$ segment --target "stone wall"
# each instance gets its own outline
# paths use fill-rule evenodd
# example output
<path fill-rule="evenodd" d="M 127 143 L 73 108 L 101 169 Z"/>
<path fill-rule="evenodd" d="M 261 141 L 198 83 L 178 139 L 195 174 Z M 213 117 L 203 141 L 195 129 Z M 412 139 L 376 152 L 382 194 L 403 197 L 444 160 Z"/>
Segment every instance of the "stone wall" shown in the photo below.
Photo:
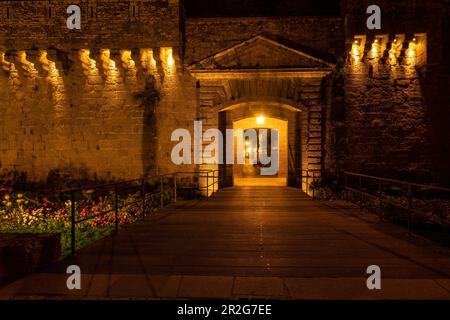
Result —
<path fill-rule="evenodd" d="M 331 124 L 332 128 L 328 138 L 333 142 L 328 149 L 334 155 L 335 165 L 338 170 L 346 169 L 390 177 L 447 184 L 450 179 L 450 142 L 448 138 L 448 121 L 450 114 L 448 106 L 450 102 L 448 64 L 445 52 L 445 37 L 449 37 L 449 31 L 444 28 L 446 13 L 445 1 L 438 0 L 428 1 L 348 1 L 343 1 L 342 11 L 346 21 L 346 59 L 350 58 L 342 70 L 344 80 L 335 82 L 334 101 L 330 103 Z M 365 9 L 372 4 L 378 4 L 382 9 L 382 30 L 367 30 Z M 367 37 L 363 46 L 360 64 L 351 61 L 352 43 L 360 36 Z M 416 38 L 422 47 L 412 61 L 408 61 L 408 45 Z M 403 47 L 394 60 L 390 59 L 390 51 L 395 44 L 395 40 L 399 35 Z M 371 57 L 372 44 L 377 39 L 384 43 L 383 51 L 378 53 L 376 58 Z"/>
<path fill-rule="evenodd" d="M 337 56 L 343 52 L 344 44 L 344 32 L 341 18 L 337 17 L 260 17 L 256 18 L 209 18 L 187 19 L 185 23 L 186 42 L 185 61 L 188 65 L 256 36 L 261 35 L 274 39 L 296 49 L 313 53 L 318 56 L 332 61 Z"/>
<path fill-rule="evenodd" d="M 142 120 L 144 111 L 138 100 L 133 98 L 132 92 L 138 93 L 138 88 L 131 89 L 129 84 L 124 83 L 123 78 L 116 75 L 116 70 L 106 73 L 102 76 L 97 68 L 82 70 L 81 61 L 74 60 L 73 64 L 65 75 L 60 62 L 56 62 L 54 69 L 48 71 L 35 69 L 32 76 L 25 73 L 18 64 L 1 77 L 0 105 L 1 111 L 1 164 L 3 169 L 13 169 L 26 172 L 31 180 L 44 180 L 55 174 L 68 174 L 77 178 L 101 178 L 108 179 L 136 174 L 142 170 L 139 150 L 142 144 L 143 125 Z"/>
<path fill-rule="evenodd" d="M 192 128 L 194 119 L 218 119 L 218 109 L 213 114 L 210 107 L 218 104 L 210 99 L 209 85 L 199 83 L 183 68 L 225 49 L 259 35 L 340 65 L 334 75 L 314 83 L 313 111 L 304 122 L 301 135 L 310 140 L 311 148 L 302 150 L 302 157 L 315 169 L 323 168 L 333 175 L 346 169 L 381 175 L 423 179 L 444 182 L 450 179 L 450 148 L 448 136 L 449 102 L 448 87 L 449 81 L 444 44 L 444 1 L 433 0 L 429 6 L 424 0 L 411 2 L 377 1 L 387 10 L 383 14 L 383 30 L 369 32 L 365 26 L 368 1 L 342 1 L 342 17 L 266 17 L 244 18 L 183 18 L 177 0 L 144 0 L 138 1 L 98 0 L 62 1 L 1 1 L 0 6 L 0 144 L 0 170 L 13 170 L 26 172 L 31 180 L 47 180 L 59 175 L 102 180 L 133 178 L 156 170 L 171 171 L 180 169 L 170 162 L 171 132 L 176 128 Z M 82 10 L 82 31 L 68 31 L 65 22 L 67 5 L 79 3 Z M 425 38 L 423 53 L 412 63 L 407 61 L 406 47 L 416 34 Z M 356 63 L 351 54 L 354 36 L 366 36 L 360 61 Z M 400 41 L 405 45 L 392 64 L 388 53 L 397 34 L 405 36 Z M 383 52 L 376 57 L 370 57 L 371 43 L 380 36 L 384 37 Z M 299 90 L 308 100 L 308 85 L 301 85 Z M 152 102 L 152 96 L 158 92 L 161 100 Z M 213 86 L 219 90 L 216 95 L 220 97 L 222 85 Z M 413 8 L 405 7 L 406 3 L 412 3 Z"/>
<path fill-rule="evenodd" d="M 123 1 L 106 0 L 70 2 L 80 4 L 82 11 L 82 31 L 69 31 L 65 25 L 67 1 L 9 1 L 1 3 L 0 36 L 0 163 L 0 171 L 12 170 L 26 173 L 30 180 L 52 180 L 59 176 L 76 179 L 102 180 L 131 179 L 149 173 L 176 170 L 170 161 L 170 134 L 175 128 L 192 126 L 196 116 L 195 82 L 188 74 L 183 73 L 180 57 L 179 10 L 177 1 Z M 159 94 L 160 100 L 150 101 L 153 94 Z"/>
<path fill-rule="evenodd" d="M 394 175 L 398 177 L 410 178 L 415 175 L 424 176 L 430 172 L 430 163 L 427 151 L 427 126 L 425 118 L 426 107 L 418 74 L 413 61 L 409 61 L 407 57 L 400 61 L 396 59 L 383 61 L 379 58 L 368 58 L 363 62 L 357 62 L 351 58 L 346 66 L 345 89 L 345 99 L 346 107 L 345 127 L 347 131 L 346 166 L 350 171 L 365 172 L 388 177 Z"/>
<path fill-rule="evenodd" d="M 27 62 L 20 62 L 19 56 L 24 53 L 17 52 L 7 61 L 14 61 L 0 77 L 0 135 L 1 169 L 25 171 L 31 180 L 44 180 L 62 174 L 75 178 L 108 180 L 118 178 L 135 178 L 154 169 L 173 170 L 167 161 L 170 157 L 170 132 L 176 128 L 192 126 L 196 114 L 195 83 L 188 75 L 177 72 L 175 67 L 170 68 L 161 64 L 160 72 L 142 68 L 138 55 L 129 60 L 125 60 L 126 50 L 119 56 L 111 56 L 106 66 L 101 54 L 81 57 L 82 50 L 69 53 L 70 67 L 66 70 L 57 56 L 48 56 L 44 61 L 42 50 L 32 69 Z M 147 101 L 149 95 L 158 91 L 161 99 L 153 104 Z M 25 51 L 28 61 L 33 61 L 29 51 Z"/>
<path fill-rule="evenodd" d="M 0 1 L 0 43 L 8 48 L 19 50 L 28 49 L 32 47 L 43 48 L 55 47 L 62 48 L 98 47 L 99 43 L 105 48 L 116 47 L 154 47 L 179 46 L 180 41 L 179 12 L 179 5 L 178 0 L 132 0 L 128 1 L 116 0 L 66 0 L 54 1 L 46 0 L 24 1 Z M 69 30 L 66 25 L 66 20 L 69 15 L 66 12 L 68 6 L 74 4 L 79 5 L 81 9 L 81 30 Z"/>

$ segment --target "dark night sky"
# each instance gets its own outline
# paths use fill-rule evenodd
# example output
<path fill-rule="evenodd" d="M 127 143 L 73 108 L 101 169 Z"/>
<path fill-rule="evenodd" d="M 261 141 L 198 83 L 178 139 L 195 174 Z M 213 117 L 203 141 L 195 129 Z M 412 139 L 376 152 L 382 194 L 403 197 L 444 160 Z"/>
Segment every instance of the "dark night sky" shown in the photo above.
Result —
<path fill-rule="evenodd" d="M 260 16 L 317 15 L 339 15 L 339 0 L 184 0 L 184 4 L 187 17 L 213 17 Z"/>

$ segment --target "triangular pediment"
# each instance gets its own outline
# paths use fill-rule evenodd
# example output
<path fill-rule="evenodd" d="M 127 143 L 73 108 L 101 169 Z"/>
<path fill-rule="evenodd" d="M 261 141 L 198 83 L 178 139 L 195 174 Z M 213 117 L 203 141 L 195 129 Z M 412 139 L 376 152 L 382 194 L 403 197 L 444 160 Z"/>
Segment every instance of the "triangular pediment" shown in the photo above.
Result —
<path fill-rule="evenodd" d="M 287 68 L 323 69 L 329 69 L 334 67 L 334 65 L 326 61 L 272 40 L 261 36 L 257 36 L 211 56 L 200 61 L 189 68 L 192 70 L 218 70 L 253 69 L 283 69 Z"/>

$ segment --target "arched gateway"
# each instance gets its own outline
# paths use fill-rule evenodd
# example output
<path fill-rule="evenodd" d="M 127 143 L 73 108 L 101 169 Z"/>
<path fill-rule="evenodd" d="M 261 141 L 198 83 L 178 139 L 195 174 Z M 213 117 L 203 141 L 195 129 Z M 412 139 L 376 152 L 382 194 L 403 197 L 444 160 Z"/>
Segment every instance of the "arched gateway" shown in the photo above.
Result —
<path fill-rule="evenodd" d="M 280 160 L 280 175 L 285 174 L 285 182 L 291 185 L 298 184 L 299 172 L 314 171 L 317 177 L 321 175 L 322 152 L 322 113 L 324 106 L 322 101 L 323 79 L 333 71 L 335 65 L 262 36 L 257 36 L 189 66 L 190 73 L 198 80 L 199 96 L 198 118 L 203 121 L 203 130 L 218 128 L 222 131 L 233 128 L 244 120 L 256 119 L 262 117 L 284 121 L 287 125 L 285 134 L 280 135 L 280 150 L 283 154 Z M 233 185 L 233 176 L 236 176 L 236 165 L 222 165 L 201 165 L 201 169 L 219 169 L 224 186 Z M 282 169 L 284 156 L 287 170 Z"/>

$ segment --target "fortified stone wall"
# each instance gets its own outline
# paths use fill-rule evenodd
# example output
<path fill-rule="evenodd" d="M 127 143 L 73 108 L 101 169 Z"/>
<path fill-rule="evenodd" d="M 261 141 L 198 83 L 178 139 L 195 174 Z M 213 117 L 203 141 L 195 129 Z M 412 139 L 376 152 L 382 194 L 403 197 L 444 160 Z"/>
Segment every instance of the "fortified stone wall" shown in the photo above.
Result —
<path fill-rule="evenodd" d="M 95 179 L 133 178 L 153 170 L 170 171 L 178 169 L 169 161 L 171 149 L 170 133 L 176 128 L 192 128 L 194 119 L 205 117 L 200 112 L 200 88 L 196 88 L 196 81 L 182 68 L 258 35 L 273 39 L 289 46 L 339 64 L 337 71 L 322 84 L 322 96 L 317 103 L 325 107 L 314 125 L 321 125 L 323 132 L 315 132 L 323 147 L 323 154 L 316 165 L 333 174 L 348 170 L 410 179 L 420 176 L 440 182 L 450 181 L 450 143 L 448 138 L 449 98 L 448 51 L 444 45 L 447 38 L 444 1 L 342 1 L 342 17 L 291 17 L 182 19 L 178 0 L 145 0 L 137 1 L 101 0 L 65 1 L 0 1 L 0 141 L 0 170 L 25 171 L 30 179 L 44 180 L 58 175 Z M 380 4 L 383 9 L 382 30 L 367 31 L 365 10 L 369 4 Z M 79 4 L 82 10 L 82 29 L 69 31 L 66 27 L 66 9 L 69 4 Z M 160 101 L 153 99 L 159 92 Z"/>
<path fill-rule="evenodd" d="M 0 73 L 0 170 L 13 170 L 26 173 L 30 180 L 47 180 L 60 176 L 77 179 L 130 179 L 155 170 L 168 171 L 175 169 L 166 160 L 170 158 L 170 134 L 175 128 L 192 126 L 196 114 L 195 83 L 189 76 L 181 72 L 179 28 L 179 10 L 177 1 L 70 1 L 70 4 L 79 4 L 82 10 L 82 31 L 69 31 L 66 27 L 68 1 L 9 1 L 0 3 L 0 62 L 2 69 Z M 159 94 L 160 101 L 151 98 Z"/>
<path fill-rule="evenodd" d="M 0 43 L 9 49 L 22 50 L 34 47 L 41 48 L 73 48 L 96 47 L 100 45 L 107 48 L 126 47 L 136 48 L 143 47 L 151 47 L 180 46 L 180 13 L 178 0 L 131 0 L 127 1 L 119 0 L 40 0 L 28 1 L 20 0 L 18 1 L 0 1 Z M 73 4 L 79 5 L 81 10 L 81 30 L 69 30 L 66 25 L 66 20 L 69 15 L 66 12 L 68 6 Z"/>
<path fill-rule="evenodd" d="M 403 57 L 397 57 L 395 52 L 386 53 L 390 56 L 383 58 L 385 52 L 376 52 L 374 48 L 369 50 L 364 59 L 351 53 L 345 68 L 345 94 L 346 112 L 345 127 L 347 131 L 347 149 L 346 166 L 351 170 L 359 172 L 368 172 L 384 176 L 399 175 L 409 178 L 413 175 L 425 176 L 430 170 L 430 163 L 426 153 L 427 139 L 426 108 L 418 73 L 415 68 L 418 59 L 419 49 L 412 52 L 406 51 Z"/>
<path fill-rule="evenodd" d="M 334 100 L 331 104 L 330 116 L 332 120 L 329 138 L 332 142 L 329 147 L 330 153 L 334 153 L 334 164 L 338 170 L 346 169 L 378 175 L 446 184 L 450 178 L 450 142 L 448 138 L 449 98 L 448 48 L 444 48 L 449 36 L 448 25 L 448 9 L 445 5 L 445 1 L 436 0 L 432 1 L 343 1 L 342 9 L 346 24 L 346 54 L 347 62 L 342 70 L 344 81 L 335 85 Z M 378 4 L 382 9 L 382 30 L 368 30 L 366 26 L 366 8 L 372 4 Z M 374 40 L 379 40 L 378 52 L 374 47 Z M 359 48 L 353 46 L 357 40 Z"/>

